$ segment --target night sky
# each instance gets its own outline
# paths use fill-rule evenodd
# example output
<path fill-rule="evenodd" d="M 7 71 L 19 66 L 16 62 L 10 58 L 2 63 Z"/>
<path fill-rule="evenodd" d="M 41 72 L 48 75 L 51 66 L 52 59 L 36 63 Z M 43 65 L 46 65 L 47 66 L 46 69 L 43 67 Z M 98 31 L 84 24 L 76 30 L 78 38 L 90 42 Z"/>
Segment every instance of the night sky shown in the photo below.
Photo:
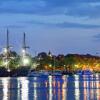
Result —
<path fill-rule="evenodd" d="M 26 41 L 28 46 L 29 44 L 30 48 L 29 52 L 34 55 L 36 51 L 37 52 L 43 52 L 41 51 L 48 52 L 49 50 L 54 54 L 62 54 L 74 53 L 87 54 L 87 53 L 91 54 L 96 55 L 96 53 L 100 53 L 100 0 L 0 0 L 0 50 L 1 52 L 1 48 L 5 46 L 6 32 L 7 28 L 9 29 L 10 33 L 10 42 L 12 46 L 13 44 L 13 50 L 15 50 L 18 52 L 20 52 L 22 44 L 22 40 L 23 32 L 26 32 L 27 37 Z"/>

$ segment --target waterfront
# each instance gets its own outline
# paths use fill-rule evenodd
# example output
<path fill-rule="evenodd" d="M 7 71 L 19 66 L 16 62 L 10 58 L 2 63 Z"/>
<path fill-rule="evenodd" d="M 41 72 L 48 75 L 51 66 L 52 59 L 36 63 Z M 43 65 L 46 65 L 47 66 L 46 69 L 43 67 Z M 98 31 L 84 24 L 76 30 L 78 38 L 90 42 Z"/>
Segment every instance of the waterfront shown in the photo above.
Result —
<path fill-rule="evenodd" d="M 64 75 L 65 76 L 57 77 L 53 76 L 43 77 L 21 77 L 17 78 L 11 77 L 13 78 L 7 77 L 1 77 L 0 80 L 0 100 L 100 100 L 100 75 L 84 76 L 80 76 L 76 75 L 72 76 L 68 76 Z"/>

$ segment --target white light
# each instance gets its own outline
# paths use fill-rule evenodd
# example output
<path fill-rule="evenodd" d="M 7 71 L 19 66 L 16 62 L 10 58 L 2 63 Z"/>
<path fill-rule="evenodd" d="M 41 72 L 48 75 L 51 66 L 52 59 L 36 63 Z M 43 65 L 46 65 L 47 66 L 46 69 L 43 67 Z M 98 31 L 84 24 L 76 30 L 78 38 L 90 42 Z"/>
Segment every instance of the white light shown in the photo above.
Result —
<path fill-rule="evenodd" d="M 22 49 L 22 53 L 25 53 L 25 51 L 26 50 Z"/>
<path fill-rule="evenodd" d="M 24 65 L 29 65 L 30 63 L 30 62 L 29 58 L 23 58 L 22 61 Z"/>
<path fill-rule="evenodd" d="M 6 53 L 8 52 L 7 48 L 4 48 L 3 52 L 4 50 L 4 53 Z"/>
<path fill-rule="evenodd" d="M 10 72 L 10 69 L 8 67 L 7 71 Z"/>
<path fill-rule="evenodd" d="M 75 100 L 79 100 L 80 96 L 79 83 L 79 76 L 75 76 Z"/>
<path fill-rule="evenodd" d="M 8 100 L 8 88 L 9 82 L 8 78 L 4 78 L 0 81 L 2 81 L 3 89 L 3 100 Z"/>
<path fill-rule="evenodd" d="M 26 50 L 24 49 L 22 49 L 22 55 L 25 55 L 26 54 Z"/>
<path fill-rule="evenodd" d="M 50 65 L 49 63 L 49 67 L 52 67 L 51 63 Z"/>
<path fill-rule="evenodd" d="M 53 81 L 52 76 L 49 76 L 49 100 L 52 100 L 53 95 L 52 90 L 53 89 L 52 82 L 53 82 L 52 79 Z"/>
<path fill-rule="evenodd" d="M 3 65 L 7 66 L 9 63 L 9 61 L 5 61 L 4 60 Z"/>
<path fill-rule="evenodd" d="M 24 100 L 28 100 L 29 96 L 28 98 L 29 94 L 28 96 L 29 90 L 28 85 L 29 87 L 29 80 L 28 82 L 27 78 L 20 78 L 19 81 L 20 87 L 21 85 L 21 90 L 19 95 L 22 97 L 19 99 Z M 18 88 L 18 90 L 19 90 L 19 89 Z"/>
<path fill-rule="evenodd" d="M 38 64 L 34 63 L 33 66 L 35 68 L 36 68 Z"/>

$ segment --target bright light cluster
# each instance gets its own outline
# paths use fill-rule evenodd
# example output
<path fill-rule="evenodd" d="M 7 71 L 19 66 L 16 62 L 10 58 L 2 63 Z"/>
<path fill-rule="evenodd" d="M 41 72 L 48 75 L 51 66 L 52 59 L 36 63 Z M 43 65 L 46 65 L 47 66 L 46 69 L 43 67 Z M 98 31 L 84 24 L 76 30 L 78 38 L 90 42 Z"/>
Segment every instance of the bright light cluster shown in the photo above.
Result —
<path fill-rule="evenodd" d="M 3 51 L 5 54 L 8 52 L 7 48 L 4 48 Z"/>
<path fill-rule="evenodd" d="M 8 62 L 7 60 L 3 62 L 3 65 L 7 66 L 9 64 L 9 60 Z"/>
<path fill-rule="evenodd" d="M 24 49 L 22 49 L 22 55 L 25 55 L 26 54 L 26 50 Z"/>
<path fill-rule="evenodd" d="M 25 66 L 30 65 L 30 61 L 29 57 L 23 57 L 22 60 L 22 64 Z"/>

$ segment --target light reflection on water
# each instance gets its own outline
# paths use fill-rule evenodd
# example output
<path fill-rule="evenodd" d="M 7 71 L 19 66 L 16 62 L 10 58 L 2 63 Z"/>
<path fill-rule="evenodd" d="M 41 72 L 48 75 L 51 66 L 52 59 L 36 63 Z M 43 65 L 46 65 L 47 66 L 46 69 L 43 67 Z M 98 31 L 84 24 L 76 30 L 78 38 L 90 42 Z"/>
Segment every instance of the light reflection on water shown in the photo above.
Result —
<path fill-rule="evenodd" d="M 9 78 L 4 78 L 2 79 L 2 83 L 3 87 L 2 85 L 3 89 L 3 100 L 8 100 L 9 98 L 8 93 L 9 95 L 8 89 L 9 91 Z"/>
<path fill-rule="evenodd" d="M 79 76 L 75 76 L 75 80 L 77 80 L 73 82 L 75 82 L 75 100 L 80 100 L 80 96 L 79 83 Z"/>
<path fill-rule="evenodd" d="M 100 100 L 100 75 L 84 76 L 80 76 L 76 75 L 72 76 L 68 76 L 64 75 L 65 76 L 57 77 L 52 76 L 44 77 L 28 77 L 10 78 L 0 78 L 0 100 Z"/>

